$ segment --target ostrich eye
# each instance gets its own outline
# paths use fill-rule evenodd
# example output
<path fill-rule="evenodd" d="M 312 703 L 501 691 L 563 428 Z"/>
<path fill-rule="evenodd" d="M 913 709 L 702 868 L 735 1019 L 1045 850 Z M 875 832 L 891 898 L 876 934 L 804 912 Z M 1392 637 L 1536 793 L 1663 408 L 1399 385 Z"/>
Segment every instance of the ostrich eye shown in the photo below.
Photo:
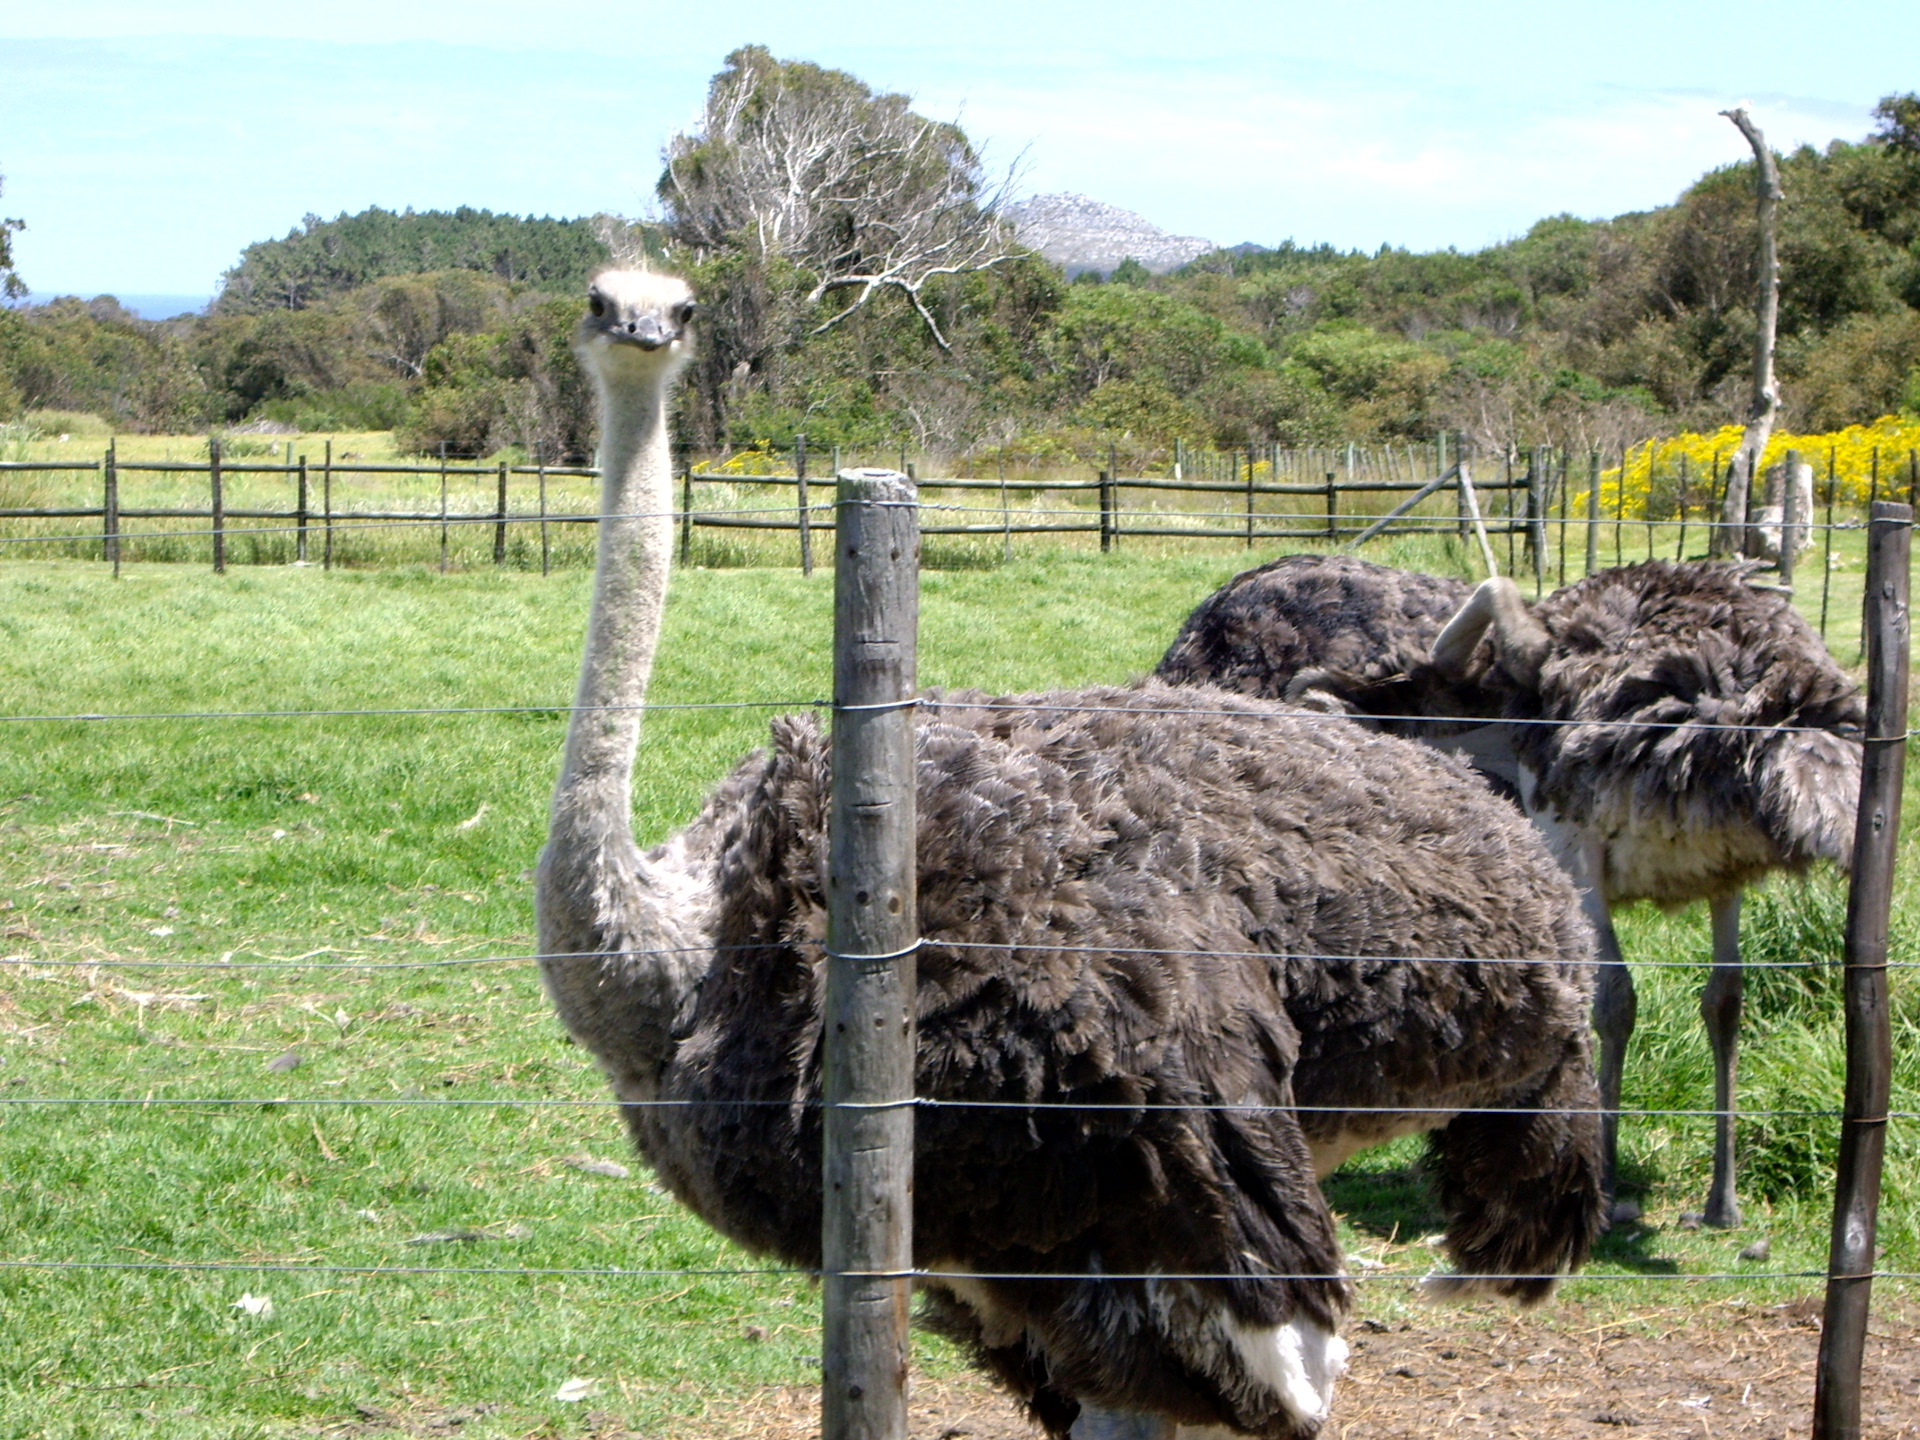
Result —
<path fill-rule="evenodd" d="M 605 317 L 606 309 L 606 304 L 603 298 L 596 293 L 589 296 L 589 308 L 591 315 L 597 318 Z"/>
<path fill-rule="evenodd" d="M 691 321 L 697 309 L 697 303 L 689 299 L 675 309 L 674 314 L 676 321 L 683 326 Z"/>

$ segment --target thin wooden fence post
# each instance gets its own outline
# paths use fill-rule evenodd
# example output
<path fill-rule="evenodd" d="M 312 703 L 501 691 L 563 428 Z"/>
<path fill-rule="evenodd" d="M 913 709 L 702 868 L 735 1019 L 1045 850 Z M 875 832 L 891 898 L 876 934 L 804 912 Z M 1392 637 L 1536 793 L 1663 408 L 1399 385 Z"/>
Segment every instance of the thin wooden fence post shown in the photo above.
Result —
<path fill-rule="evenodd" d="M 1326 527 L 1329 541 L 1337 542 L 1339 534 L 1337 507 L 1338 492 L 1335 471 L 1326 471 L 1325 479 Z"/>
<path fill-rule="evenodd" d="M 494 563 L 498 566 L 503 566 L 506 559 L 507 519 L 508 511 L 508 464 L 504 459 L 498 462 L 497 479 L 497 500 L 495 516 L 494 551 Z"/>
<path fill-rule="evenodd" d="M 332 442 L 329 438 L 325 443 L 323 466 L 323 570 L 330 571 L 334 556 L 334 532 L 332 498 L 333 479 Z"/>
<path fill-rule="evenodd" d="M 1528 541 L 1536 584 L 1536 599 L 1543 593 L 1545 575 L 1549 565 L 1547 513 L 1547 473 L 1548 461 L 1543 447 L 1536 446 L 1530 454 L 1527 478 L 1527 495 Z"/>
<path fill-rule="evenodd" d="M 1784 464 L 1785 484 L 1783 488 L 1779 554 L 1777 569 L 1781 584 L 1789 589 L 1793 586 L 1799 526 L 1803 518 L 1799 515 L 1797 474 L 1800 464 L 1800 451 L 1791 448 L 1786 451 Z"/>
<path fill-rule="evenodd" d="M 1098 472 L 1099 515 L 1100 519 L 1100 546 L 1102 553 L 1107 553 L 1112 549 L 1111 484 L 1111 476 L 1109 471 L 1102 470 Z"/>
<path fill-rule="evenodd" d="M 1687 505 L 1689 482 L 1689 457 L 1683 449 L 1679 459 L 1678 476 L 1678 506 L 1679 535 L 1676 545 L 1676 561 L 1683 561 L 1686 541 Z"/>
<path fill-rule="evenodd" d="M 1820 633 L 1824 642 L 1827 630 L 1831 584 L 1835 494 L 1837 486 L 1837 447 L 1829 445 L 1829 469 L 1825 512 Z"/>
<path fill-rule="evenodd" d="M 1648 462 L 1649 466 L 1649 473 L 1646 497 L 1643 503 L 1643 521 L 1645 529 L 1647 549 L 1647 558 L 1650 562 L 1654 558 L 1655 546 L 1655 532 L 1653 512 L 1653 499 L 1658 451 L 1658 442 L 1649 442 Z"/>
<path fill-rule="evenodd" d="M 117 459 L 117 437 L 110 439 L 104 461 L 103 532 L 103 557 L 111 562 L 115 580 L 120 576 L 121 551 Z"/>
<path fill-rule="evenodd" d="M 225 574 L 225 528 L 221 444 L 218 437 L 210 436 L 208 441 L 209 453 L 209 475 L 210 479 L 213 568 L 216 574 Z"/>
<path fill-rule="evenodd" d="M 1003 444 L 998 453 L 998 474 L 1003 524 L 1003 562 L 1011 562 L 1013 558 L 1013 550 L 1011 536 L 1009 496 L 1006 478 L 1005 449 Z"/>
<path fill-rule="evenodd" d="M 810 577 L 813 567 L 809 507 L 808 481 L 806 470 L 807 455 L 806 438 L 803 433 L 795 436 L 795 460 L 797 487 L 797 521 L 801 564 L 804 576 Z"/>
<path fill-rule="evenodd" d="M 688 565 L 690 558 L 691 533 L 693 522 L 692 489 L 692 453 L 690 448 L 683 452 L 683 473 L 680 559 L 683 566 Z"/>
<path fill-rule="evenodd" d="M 1245 489 L 1245 546 L 1252 549 L 1254 543 L 1255 471 L 1255 452 L 1250 445 L 1247 454 Z"/>
<path fill-rule="evenodd" d="M 1880 449 L 1876 444 L 1871 451 L 1869 507 L 1879 499 L 1880 463 Z"/>
<path fill-rule="evenodd" d="M 1585 573 L 1591 575 L 1598 567 L 1598 551 L 1601 469 L 1599 453 L 1597 448 L 1589 450 L 1589 490 L 1587 501 L 1585 557 Z"/>
<path fill-rule="evenodd" d="M 1909 494 L 1908 503 L 1910 507 L 1920 505 L 1920 450 L 1909 448 Z"/>
<path fill-rule="evenodd" d="M 1558 566 L 1557 584 L 1563 588 L 1567 582 L 1567 539 L 1571 498 L 1570 485 L 1570 452 L 1562 447 L 1557 454 L 1558 465 L 1557 484 L 1559 505 Z"/>
<path fill-rule="evenodd" d="M 440 552 L 439 569 L 444 574 L 449 569 L 448 480 L 446 446 L 444 441 L 440 444 L 439 467 L 440 489 Z"/>
<path fill-rule="evenodd" d="M 550 558 L 547 480 L 546 466 L 541 448 L 536 441 L 535 454 L 537 472 L 539 527 L 541 550 L 541 572 L 544 577 L 550 573 Z M 681 562 L 685 564 L 684 553 Z"/>
<path fill-rule="evenodd" d="M 1816 1371 L 1812 1434 L 1815 1440 L 1851 1440 L 1861 1434 L 1861 1370 L 1869 1313 L 1892 1066 L 1887 969 L 1888 938 L 1906 744 L 1909 640 L 1909 566 L 1912 507 L 1889 502 L 1874 503 L 1869 521 L 1865 641 L 1868 654 L 1867 720 L 1844 946 L 1844 993 L 1847 1067 L 1825 1304 Z"/>
<path fill-rule="evenodd" d="M 308 562 L 308 538 L 310 514 L 308 461 L 306 455 L 301 454 L 298 464 L 297 498 L 296 559 L 301 564 Z"/>
<path fill-rule="evenodd" d="M 1627 461 L 1628 451 L 1624 443 L 1621 452 L 1621 463 L 1617 490 L 1614 523 L 1615 566 L 1619 568 L 1623 563 L 1622 536 L 1626 483 L 1628 471 Z"/>
<path fill-rule="evenodd" d="M 823 1053 L 822 1440 L 905 1440 L 911 1280 L 916 960 L 918 944 L 914 711 L 920 546 L 916 488 L 899 473 L 853 470 L 839 473 L 836 496 L 834 690 Z"/>

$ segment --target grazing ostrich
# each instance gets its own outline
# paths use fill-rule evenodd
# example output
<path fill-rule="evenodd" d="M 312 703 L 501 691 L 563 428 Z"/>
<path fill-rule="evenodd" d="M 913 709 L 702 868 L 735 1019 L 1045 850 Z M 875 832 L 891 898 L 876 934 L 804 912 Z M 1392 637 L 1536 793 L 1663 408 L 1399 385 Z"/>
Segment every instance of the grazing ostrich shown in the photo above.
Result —
<path fill-rule="evenodd" d="M 1637 1002 L 1610 921 L 1610 908 L 1643 898 L 1671 908 L 1705 897 L 1712 917 L 1713 967 L 1700 1002 L 1715 1060 L 1716 1122 L 1713 1177 L 1703 1219 L 1714 1226 L 1735 1226 L 1734 1089 L 1743 983 L 1737 937 L 1741 888 L 1775 870 L 1802 871 L 1816 858 L 1847 861 L 1858 787 L 1862 697 L 1783 594 L 1746 584 L 1747 564 L 1654 561 L 1596 573 L 1529 607 L 1509 580 L 1479 586 L 1410 574 L 1342 556 L 1294 555 L 1238 576 L 1196 609 L 1160 665 L 1162 679 L 1222 683 L 1249 694 L 1330 693 L 1353 712 L 1396 717 L 1384 726 L 1464 751 L 1494 779 L 1511 784 L 1585 894 L 1603 960 L 1595 1000 L 1604 1106 L 1615 1111 Z M 1551 722 L 1484 728 L 1432 718 L 1452 715 Z M 1606 1117 L 1607 1189 L 1612 1193 L 1617 1137 L 1613 1115 Z"/>
<path fill-rule="evenodd" d="M 1204 1426 L 1284 1440 L 1316 1433 L 1346 1354 L 1337 1329 L 1351 1302 L 1331 1217 L 1315 1182 L 1316 1160 L 1392 1133 L 1432 1128 L 1457 1282 L 1533 1302 L 1583 1258 L 1600 1221 L 1599 1147 L 1584 1006 L 1592 939 L 1571 886 L 1526 823 L 1460 769 L 1406 742 L 1228 693 L 1142 685 L 999 701 L 959 694 L 928 703 L 918 726 L 918 1095 L 997 1105 L 925 1109 L 916 1122 L 914 1248 L 932 1321 L 962 1340 L 1056 1438 Z M 630 784 L 674 541 L 665 395 L 686 350 L 693 299 L 677 278 L 616 270 L 595 279 L 576 347 L 599 392 L 604 472 L 597 569 L 584 663 L 536 882 L 543 978 L 564 1024 L 607 1072 L 637 1146 L 683 1203 L 741 1245 L 804 1267 L 821 1264 L 820 1058 L 830 748 L 810 716 L 782 717 L 686 827 L 644 853 L 631 835 Z M 1333 1076 L 1360 1112 L 1296 1114 L 1295 1085 L 1301 1075 Z M 1434 966 L 1400 957 L 1438 952 L 1488 962 Z"/>

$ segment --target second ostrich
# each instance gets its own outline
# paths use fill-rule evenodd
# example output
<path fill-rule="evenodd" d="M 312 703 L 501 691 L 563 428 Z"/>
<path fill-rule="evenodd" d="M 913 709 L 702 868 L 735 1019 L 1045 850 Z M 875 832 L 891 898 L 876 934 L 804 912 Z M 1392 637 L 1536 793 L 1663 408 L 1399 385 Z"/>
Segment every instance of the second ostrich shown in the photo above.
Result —
<path fill-rule="evenodd" d="M 916 1127 L 914 1245 L 930 1309 L 1057 1437 L 1139 1417 L 1162 1437 L 1185 1425 L 1286 1440 L 1319 1430 L 1346 1350 L 1337 1330 L 1350 1302 L 1331 1217 L 1315 1183 L 1315 1154 L 1435 1125 L 1452 1263 L 1499 1293 L 1536 1300 L 1585 1255 L 1599 1220 L 1598 1140 L 1583 1002 L 1592 940 L 1571 887 L 1530 828 L 1463 771 L 1414 745 L 1230 694 L 1150 686 L 1019 698 L 934 697 L 917 732 L 919 955 L 917 1094 L 993 1106 L 924 1110 Z M 830 747 L 810 717 L 781 718 L 685 828 L 643 852 L 631 833 L 631 780 L 674 540 L 666 390 L 685 349 L 693 299 L 676 278 L 617 271 L 596 278 L 576 346 L 600 393 L 604 478 L 595 589 L 579 689 L 536 881 L 543 978 L 565 1025 L 605 1068 L 639 1148 L 682 1202 L 738 1243 L 804 1267 L 821 1263 L 820 1044 Z M 1347 1074 L 1352 1110 L 1317 1114 L 1307 1135 L 1295 1110 L 1296 1075 Z M 1470 962 L 1435 967 L 1408 957 L 1439 951 Z"/>
<path fill-rule="evenodd" d="M 1239 575 L 1194 610 L 1158 668 L 1161 679 L 1222 684 L 1256 696 L 1323 692 L 1390 729 L 1463 751 L 1533 816 L 1586 897 L 1602 960 L 1595 1002 L 1604 1107 L 1616 1111 L 1637 1002 L 1611 923 L 1610 908 L 1644 898 L 1669 908 L 1705 898 L 1712 914 L 1713 964 L 1700 1004 L 1715 1059 L 1716 1121 L 1713 1174 L 1703 1218 L 1716 1227 L 1739 1223 L 1734 1143 L 1735 1075 L 1743 985 L 1738 938 L 1740 890 L 1770 872 L 1803 870 L 1816 859 L 1847 861 L 1858 787 L 1863 699 L 1785 595 L 1747 584 L 1745 564 L 1655 561 L 1597 572 L 1529 607 L 1510 580 L 1468 583 L 1391 569 L 1346 556 L 1293 555 Z M 1609 1194 L 1612 1190 L 1618 1129 L 1610 1113 L 1605 1127 Z"/>

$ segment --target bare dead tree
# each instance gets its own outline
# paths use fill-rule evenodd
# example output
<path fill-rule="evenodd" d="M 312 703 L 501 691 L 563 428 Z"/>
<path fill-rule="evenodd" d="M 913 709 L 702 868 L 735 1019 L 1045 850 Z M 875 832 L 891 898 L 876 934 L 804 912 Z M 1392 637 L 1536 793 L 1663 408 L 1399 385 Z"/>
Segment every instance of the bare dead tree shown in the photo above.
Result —
<path fill-rule="evenodd" d="M 1779 272 L 1776 241 L 1776 210 L 1783 196 L 1777 166 L 1763 135 L 1743 107 L 1720 112 L 1740 130 L 1754 152 L 1756 164 L 1755 190 L 1759 248 L 1756 305 L 1757 323 L 1755 339 L 1751 399 L 1740 450 L 1732 462 L 1723 509 L 1722 525 L 1709 546 L 1713 554 L 1745 553 L 1751 540 L 1746 525 L 1750 490 L 1775 423 L 1779 405 L 1774 370 L 1779 293 Z"/>
<path fill-rule="evenodd" d="M 978 156 L 957 125 L 920 117 L 901 94 L 875 94 L 851 75 L 801 62 L 781 62 L 759 47 L 746 47 L 728 56 L 728 68 L 712 81 L 699 127 L 671 138 L 658 191 L 673 239 L 703 254 L 744 250 L 752 261 L 784 260 L 806 273 L 809 306 L 831 296 L 851 296 L 839 311 L 811 327 L 813 335 L 830 330 L 888 290 L 905 297 L 939 346 L 950 348 L 942 327 L 923 299 L 924 288 L 937 277 L 986 270 L 1020 254 L 1011 227 L 997 216 L 1008 182 L 990 186 Z"/>

